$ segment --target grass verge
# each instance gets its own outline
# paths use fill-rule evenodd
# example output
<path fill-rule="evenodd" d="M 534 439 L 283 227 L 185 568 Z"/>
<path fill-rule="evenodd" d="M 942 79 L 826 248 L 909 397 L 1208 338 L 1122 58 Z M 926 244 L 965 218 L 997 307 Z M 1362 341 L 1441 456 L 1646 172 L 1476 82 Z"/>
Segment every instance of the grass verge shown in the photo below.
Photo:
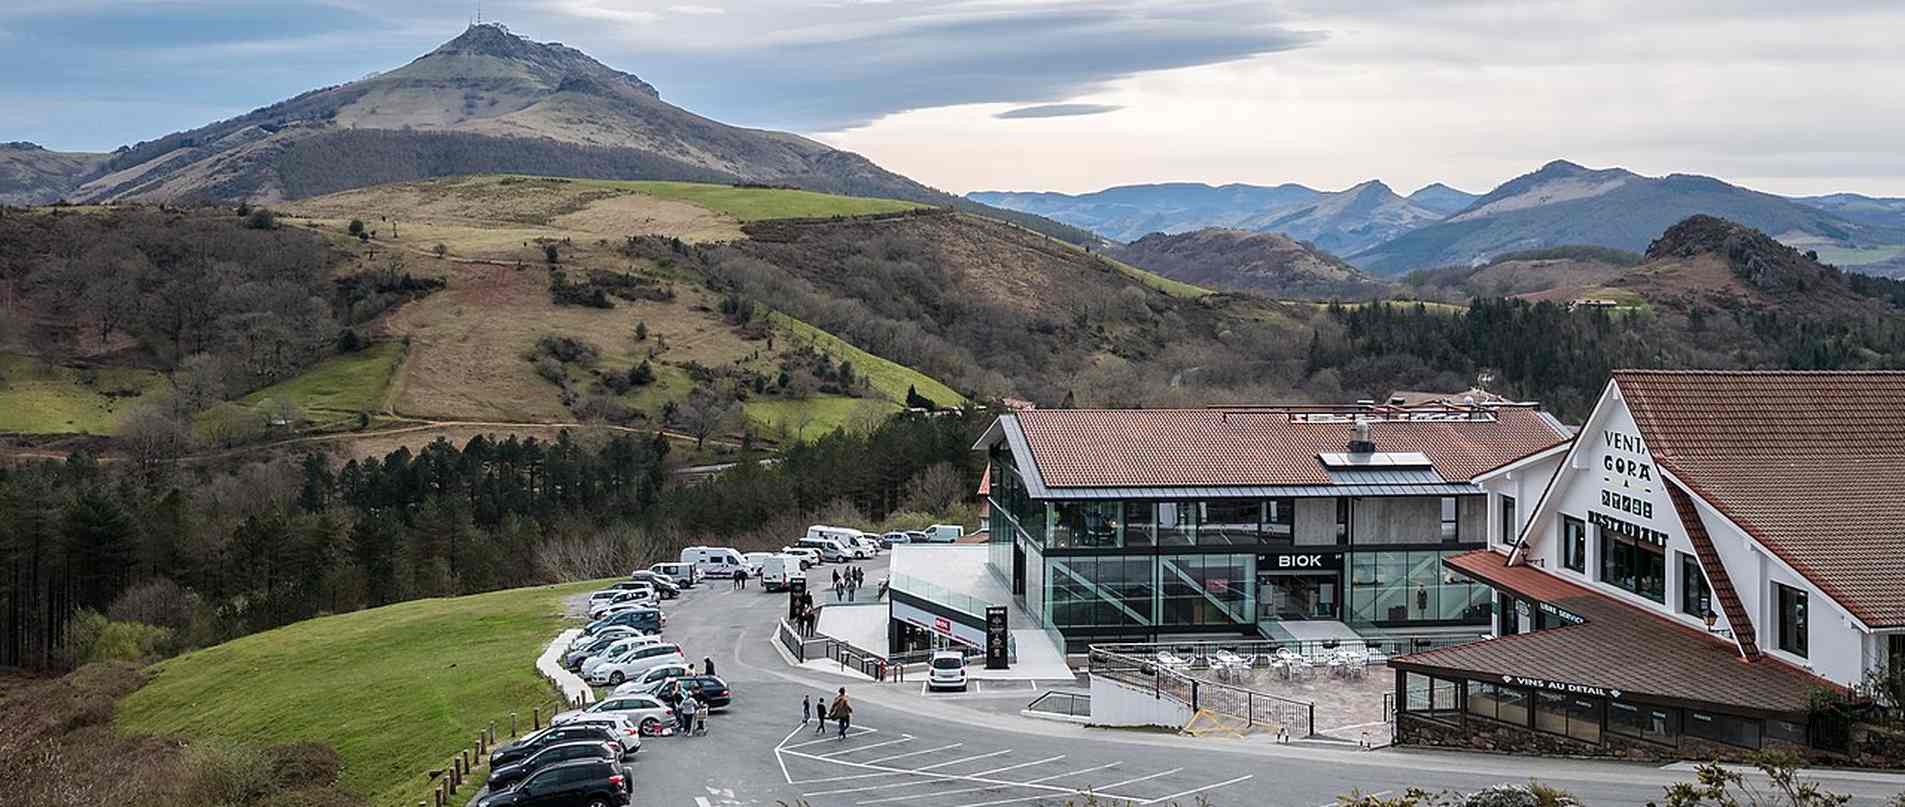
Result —
<path fill-rule="evenodd" d="M 535 660 L 563 623 L 564 596 L 593 589 L 596 583 L 579 583 L 412 602 L 310 620 L 229 642 L 158 663 L 153 680 L 121 701 L 115 716 L 119 732 L 180 734 L 195 740 L 222 739 L 273 744 L 312 740 L 333 745 L 344 760 L 343 785 L 377 805 L 407 807 L 429 792 L 426 770 L 438 766 L 490 722 L 553 700 L 554 694 L 534 669 Z"/>

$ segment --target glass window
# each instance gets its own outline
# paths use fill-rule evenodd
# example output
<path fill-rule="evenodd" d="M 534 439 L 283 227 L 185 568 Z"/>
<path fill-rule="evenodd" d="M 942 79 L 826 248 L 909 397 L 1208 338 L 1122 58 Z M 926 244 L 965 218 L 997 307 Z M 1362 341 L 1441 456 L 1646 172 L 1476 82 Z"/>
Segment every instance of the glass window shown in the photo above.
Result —
<path fill-rule="evenodd" d="M 1530 715 L 1530 690 L 1506 686 L 1498 686 L 1495 691 L 1498 702 L 1498 719 L 1504 722 L 1521 726 L 1528 726 Z"/>
<path fill-rule="evenodd" d="M 1778 647 L 1783 651 L 1804 657 L 1808 654 L 1807 629 L 1807 594 L 1802 590 L 1775 583 L 1778 609 L 1777 628 Z"/>
<path fill-rule="evenodd" d="M 1201 512 L 1198 521 L 1197 541 L 1204 544 L 1235 545 L 1251 545 L 1257 542 L 1265 504 L 1259 500 L 1215 500 L 1196 503 Z"/>
<path fill-rule="evenodd" d="M 1052 624 L 1063 627 L 1123 627 L 1151 625 L 1153 582 L 1150 558 L 1096 557 L 1068 557 L 1049 560 L 1050 574 L 1046 576 L 1048 614 Z"/>
<path fill-rule="evenodd" d="M 1352 499 L 1345 497 L 1338 497 L 1336 501 L 1335 537 L 1337 543 L 1348 543 L 1350 534 L 1351 524 Z"/>
<path fill-rule="evenodd" d="M 1425 712 L 1430 710 L 1431 677 L 1412 672 L 1405 672 L 1405 694 L 1403 710 L 1409 712 Z"/>
<path fill-rule="evenodd" d="M 1193 503 L 1175 502 L 1157 502 L 1156 509 L 1156 544 L 1161 545 L 1189 545 L 1195 543 L 1196 531 L 1194 518 L 1196 509 Z"/>
<path fill-rule="evenodd" d="M 1585 573 L 1586 559 L 1586 524 L 1579 519 L 1564 515 L 1562 519 L 1562 527 L 1563 561 L 1566 568 L 1578 572 Z"/>
<path fill-rule="evenodd" d="M 1157 508 L 1155 503 L 1147 501 L 1128 501 L 1123 503 L 1125 542 L 1126 546 L 1149 546 L 1155 543 Z"/>
<path fill-rule="evenodd" d="M 1120 546 L 1122 505 L 1115 501 L 1062 501 L 1053 503 L 1053 524 L 1050 536 L 1050 546 L 1057 548 L 1083 547 L 1088 548 Z"/>
<path fill-rule="evenodd" d="M 1458 540 L 1459 536 L 1459 524 L 1457 516 L 1457 499 L 1453 497 L 1440 497 L 1440 534 L 1443 541 L 1450 542 Z"/>
<path fill-rule="evenodd" d="M 1498 718 L 1498 699 L 1496 693 L 1497 685 L 1478 681 L 1467 681 L 1468 689 L 1466 711 L 1471 714 L 1492 719 Z"/>
<path fill-rule="evenodd" d="M 1634 540 L 1602 528 L 1600 532 L 1601 562 L 1601 578 L 1603 582 L 1664 604 L 1665 549 L 1650 542 Z"/>
<path fill-rule="evenodd" d="M 1723 714 L 1688 710 L 1685 715 L 1684 731 L 1687 735 L 1756 750 L 1760 745 L 1760 721 L 1752 719 Z"/>
<path fill-rule="evenodd" d="M 1676 745 L 1680 731 L 1680 713 L 1678 709 L 1616 702 L 1608 702 L 1607 728 L 1609 732 L 1669 745 Z"/>
<path fill-rule="evenodd" d="M 1681 612 L 1702 619 L 1711 611 L 1711 599 L 1707 581 L 1697 559 L 1693 555 L 1686 553 L 1677 553 L 1680 561 L 1681 593 L 1679 607 Z"/>
<path fill-rule="evenodd" d="M 1162 594 L 1162 623 L 1168 625 L 1225 625 L 1254 624 L 1256 620 L 1254 555 L 1225 555 L 1164 556 L 1158 560 L 1159 587 Z"/>
<path fill-rule="evenodd" d="M 1534 716 L 1534 727 L 1538 730 L 1554 734 L 1567 735 L 1567 713 L 1563 705 L 1568 698 L 1563 695 L 1537 690 L 1534 694 L 1535 703 Z"/>
<path fill-rule="evenodd" d="M 1500 513 L 1501 521 L 1501 534 L 1503 543 L 1511 543 L 1518 533 L 1517 526 L 1517 514 L 1516 510 L 1517 504 L 1514 497 L 1503 495 L 1501 499 Z"/>
<path fill-rule="evenodd" d="M 1295 500 L 1291 498 L 1277 498 L 1264 501 L 1263 535 L 1268 538 L 1281 539 L 1286 542 L 1294 537 Z"/>
<path fill-rule="evenodd" d="M 1535 729 L 1597 744 L 1600 740 L 1603 702 L 1597 699 L 1537 691 L 1535 695 Z"/>

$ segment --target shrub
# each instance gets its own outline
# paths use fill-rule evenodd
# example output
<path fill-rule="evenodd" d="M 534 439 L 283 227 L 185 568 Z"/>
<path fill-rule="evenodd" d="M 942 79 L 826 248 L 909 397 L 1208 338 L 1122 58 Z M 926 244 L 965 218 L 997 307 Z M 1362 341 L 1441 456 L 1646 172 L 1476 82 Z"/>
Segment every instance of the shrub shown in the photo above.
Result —
<path fill-rule="evenodd" d="M 181 634 L 191 631 L 195 608 L 199 602 L 198 597 L 167 578 L 152 578 L 133 586 L 118 596 L 108 608 L 107 615 L 112 621 L 137 622 L 168 629 Z"/>
<path fill-rule="evenodd" d="M 437 258 L 441 259 L 445 257 L 447 253 L 447 245 L 443 243 L 438 243 L 433 248 L 433 252 Z"/>
<path fill-rule="evenodd" d="M 337 352 L 341 354 L 353 353 L 362 349 L 363 343 L 354 330 L 349 328 L 340 329 L 336 342 Z"/>
<path fill-rule="evenodd" d="M 653 368 L 646 359 L 641 362 L 629 372 L 629 381 L 632 386 L 640 387 L 653 383 L 656 377 Z"/>
<path fill-rule="evenodd" d="M 275 213 L 265 208 L 255 208 L 246 219 L 246 226 L 255 230 L 270 230 L 275 228 Z"/>
<path fill-rule="evenodd" d="M 554 265 L 560 263 L 560 251 L 558 245 L 554 243 L 544 243 L 543 248 L 544 256 L 547 263 Z"/>
<path fill-rule="evenodd" d="M 545 379 L 554 383 L 560 384 L 566 382 L 566 375 L 560 362 L 549 356 L 543 356 L 536 360 L 535 365 L 536 372 Z"/>
<path fill-rule="evenodd" d="M 360 219 L 352 219 L 347 228 L 347 232 L 351 235 L 360 237 L 366 235 L 366 224 Z"/>

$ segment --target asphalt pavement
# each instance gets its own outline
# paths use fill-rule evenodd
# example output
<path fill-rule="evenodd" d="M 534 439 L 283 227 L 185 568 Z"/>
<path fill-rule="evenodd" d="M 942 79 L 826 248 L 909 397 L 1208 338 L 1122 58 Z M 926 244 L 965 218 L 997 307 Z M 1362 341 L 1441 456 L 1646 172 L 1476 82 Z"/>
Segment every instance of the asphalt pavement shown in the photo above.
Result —
<path fill-rule="evenodd" d="M 637 806 L 702 807 L 753 805 L 800 807 L 999 807 L 1003 805 L 1210 805 L 1214 807 L 1324 807 L 1348 792 L 1392 794 L 1414 787 L 1471 791 L 1491 784 L 1539 781 L 1567 790 L 1588 805 L 1641 805 L 1661 798 L 1664 786 L 1693 778 L 1687 766 L 1391 749 L 1366 751 L 1331 743 L 1276 744 L 1263 737 L 1240 739 L 1180 736 L 1173 733 L 1094 728 L 1024 717 L 1017 712 L 1045 687 L 1077 688 L 1073 681 L 1019 683 L 967 693 L 925 694 L 917 684 L 883 684 L 791 666 L 771 642 L 777 618 L 785 613 L 787 597 L 714 579 L 664 605 L 670 617 L 666 634 L 696 664 L 708 657 L 735 693 L 732 706 L 712 713 L 706 736 L 649 738 L 632 764 Z M 1830 772 L 1818 777 L 1829 789 L 1857 796 L 1856 804 L 1879 804 L 1905 788 L 1905 776 Z M 844 685 L 856 707 L 848 737 L 801 722 L 801 697 L 830 698 Z M 884 578 L 885 557 L 862 564 L 871 582 Z"/>

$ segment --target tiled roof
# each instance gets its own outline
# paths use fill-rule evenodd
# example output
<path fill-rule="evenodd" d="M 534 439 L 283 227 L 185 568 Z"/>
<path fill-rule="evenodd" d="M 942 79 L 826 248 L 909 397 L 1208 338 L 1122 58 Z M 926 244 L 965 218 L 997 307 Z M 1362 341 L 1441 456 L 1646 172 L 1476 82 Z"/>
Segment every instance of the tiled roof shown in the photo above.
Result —
<path fill-rule="evenodd" d="M 1461 671 L 1483 679 L 1509 675 L 1619 690 L 1636 695 L 1729 705 L 1747 710 L 1795 715 L 1807 711 L 1811 690 L 1832 684 L 1804 671 L 1768 657 L 1745 660 L 1732 642 L 1620 602 L 1530 566 L 1505 566 L 1506 556 L 1483 549 L 1447 558 L 1447 566 L 1498 588 L 1559 607 L 1584 618 L 1586 622 L 1395 657 L 1390 664 L 1398 668 Z"/>
<path fill-rule="evenodd" d="M 1905 372 L 1798 372 L 1618 371 L 1614 377 L 1656 462 L 1866 624 L 1873 627 L 1905 627 L 1905 494 Z"/>
<path fill-rule="evenodd" d="M 1296 422 L 1285 412 L 1197 410 L 1026 410 L 1015 414 L 1045 485 L 1050 488 L 1324 485 L 1332 482 L 1316 455 L 1344 450 L 1352 435 L 1351 423 Z M 1379 452 L 1419 452 L 1427 456 L 1443 479 L 1467 481 L 1474 474 L 1566 439 L 1536 410 L 1502 407 L 1492 420 L 1423 422 L 1379 421 L 1370 423 L 1370 438 Z"/>

